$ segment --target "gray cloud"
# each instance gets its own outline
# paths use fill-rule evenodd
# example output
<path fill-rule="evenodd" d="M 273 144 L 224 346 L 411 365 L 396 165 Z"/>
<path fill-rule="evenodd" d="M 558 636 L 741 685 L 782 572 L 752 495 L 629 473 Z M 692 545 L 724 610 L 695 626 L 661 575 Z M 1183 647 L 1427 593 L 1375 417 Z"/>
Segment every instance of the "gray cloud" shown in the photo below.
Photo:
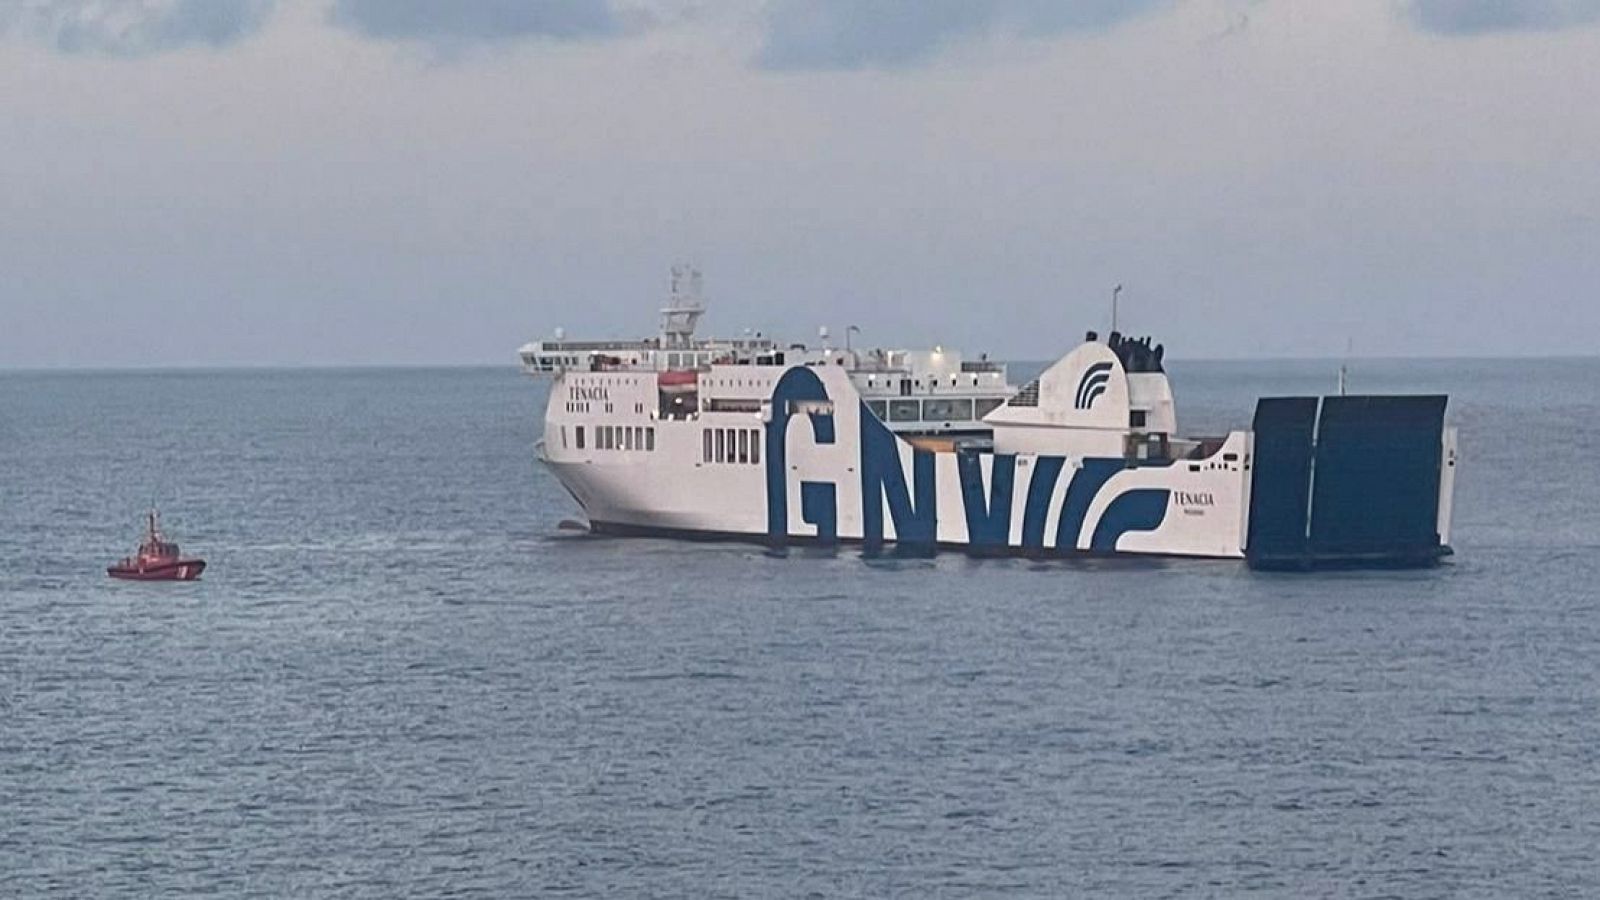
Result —
<path fill-rule="evenodd" d="M 64 53 L 136 57 L 197 45 L 219 47 L 230 45 L 257 32 L 273 10 L 275 0 L 30 0 L 0 8 L 0 32 L 22 35 L 52 46 Z"/>
<path fill-rule="evenodd" d="M 332 21 L 370 38 L 401 41 L 417 41 L 441 46 L 506 41 L 535 37 L 569 40 L 612 36 L 619 32 L 619 25 L 606 0 L 425 0 L 337 0 L 332 12 Z"/>
<path fill-rule="evenodd" d="M 855 69 L 873 67 L 901 67 L 923 62 L 955 42 L 996 32 L 1041 38 L 1069 31 L 1104 29 L 1170 3 L 1166 0 L 915 0 L 775 0 L 769 11 L 766 40 L 757 60 L 761 66 L 773 69 Z"/>
<path fill-rule="evenodd" d="M 1592 24 L 1600 21 L 1600 0 L 1410 0 L 1407 6 L 1408 17 L 1422 31 L 1441 35 L 1464 36 L 1506 31 L 1547 31 Z"/>

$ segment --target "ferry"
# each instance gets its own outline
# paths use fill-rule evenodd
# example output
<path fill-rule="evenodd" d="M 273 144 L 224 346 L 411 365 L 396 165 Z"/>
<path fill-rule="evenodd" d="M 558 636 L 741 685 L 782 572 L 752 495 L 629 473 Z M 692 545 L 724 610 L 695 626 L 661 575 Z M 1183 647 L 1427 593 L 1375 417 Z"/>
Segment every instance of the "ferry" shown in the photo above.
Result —
<path fill-rule="evenodd" d="M 1192 557 L 1243 561 L 1258 569 L 1430 566 L 1448 556 L 1457 444 L 1442 395 L 1268 397 L 1258 400 L 1252 428 L 1215 436 L 1185 436 L 1179 431 L 1163 346 L 1112 331 L 1103 339 L 1094 331 L 1027 385 L 1008 384 L 1005 366 L 940 348 L 928 351 L 810 348 L 754 335 L 738 341 L 694 338 L 702 311 L 698 273 L 679 268 L 658 336 L 635 342 L 535 342 L 519 351 L 525 371 L 553 379 L 538 456 L 576 501 L 594 533 L 759 541 L 770 545 L 859 543 L 867 552 L 930 553 L 945 549 L 983 555 Z"/>

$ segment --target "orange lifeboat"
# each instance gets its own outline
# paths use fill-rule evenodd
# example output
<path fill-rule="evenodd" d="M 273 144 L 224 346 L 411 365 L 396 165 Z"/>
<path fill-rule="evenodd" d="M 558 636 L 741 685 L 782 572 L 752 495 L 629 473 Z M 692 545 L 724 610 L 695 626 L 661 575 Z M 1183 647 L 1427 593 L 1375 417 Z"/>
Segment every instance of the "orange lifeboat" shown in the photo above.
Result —
<path fill-rule="evenodd" d="M 694 371 L 682 370 L 661 371 L 657 376 L 658 387 L 667 390 L 676 389 L 680 390 L 697 387 L 698 373 Z"/>

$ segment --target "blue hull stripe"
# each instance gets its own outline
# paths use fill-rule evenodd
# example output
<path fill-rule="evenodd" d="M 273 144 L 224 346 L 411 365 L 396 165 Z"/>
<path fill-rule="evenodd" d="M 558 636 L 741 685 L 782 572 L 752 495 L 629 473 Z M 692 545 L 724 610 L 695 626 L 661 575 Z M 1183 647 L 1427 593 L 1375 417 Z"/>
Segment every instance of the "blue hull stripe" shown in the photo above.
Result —
<path fill-rule="evenodd" d="M 1127 467 L 1125 461 L 1119 458 L 1086 458 L 1069 483 L 1059 519 L 1054 545 L 1057 550 L 1076 550 L 1079 536 L 1089 509 L 1095 497 L 1110 478 Z"/>
<path fill-rule="evenodd" d="M 1044 544 L 1044 534 L 1051 498 L 1065 461 L 1063 457 L 1038 457 L 1034 462 L 1025 508 L 1021 536 L 1021 547 L 1026 548 L 1042 548 Z"/>
<path fill-rule="evenodd" d="M 1146 489 L 1131 490 L 1121 494 L 1111 501 L 1095 526 L 1090 547 L 1095 553 L 1112 553 L 1117 551 L 1117 542 L 1123 534 L 1135 531 L 1155 531 L 1162 524 L 1169 506 L 1170 491 L 1166 489 Z"/>

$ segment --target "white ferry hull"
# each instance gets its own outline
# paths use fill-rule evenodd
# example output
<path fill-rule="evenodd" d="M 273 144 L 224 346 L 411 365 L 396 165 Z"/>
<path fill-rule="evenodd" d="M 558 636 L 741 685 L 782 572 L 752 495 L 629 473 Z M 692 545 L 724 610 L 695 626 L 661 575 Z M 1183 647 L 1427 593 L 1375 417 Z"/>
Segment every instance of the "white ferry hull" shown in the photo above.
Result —
<path fill-rule="evenodd" d="M 784 501 L 774 509 L 767 499 L 766 468 L 727 474 L 697 466 L 695 472 L 674 474 L 656 460 L 611 465 L 544 460 L 582 508 L 594 532 L 710 539 L 744 539 L 778 543 L 857 543 L 969 549 L 976 552 L 1057 555 L 1129 553 L 1240 559 L 1248 486 L 1241 463 L 1203 462 L 1200 471 L 1123 467 L 1123 459 L 1073 460 L 1051 456 L 975 454 L 965 463 L 952 453 L 925 453 L 896 438 L 895 461 L 904 482 L 877 485 L 878 517 L 871 523 L 863 500 L 873 490 L 860 480 L 861 465 L 846 463 L 808 441 L 800 428 L 789 428 L 785 452 L 793 478 L 784 479 Z M 918 455 L 932 458 L 932 515 L 916 507 Z M 1248 434 L 1232 436 L 1228 452 L 1247 454 Z M 769 525 L 773 516 L 784 523 L 776 533 Z M 902 525 L 914 533 L 902 538 Z"/>

